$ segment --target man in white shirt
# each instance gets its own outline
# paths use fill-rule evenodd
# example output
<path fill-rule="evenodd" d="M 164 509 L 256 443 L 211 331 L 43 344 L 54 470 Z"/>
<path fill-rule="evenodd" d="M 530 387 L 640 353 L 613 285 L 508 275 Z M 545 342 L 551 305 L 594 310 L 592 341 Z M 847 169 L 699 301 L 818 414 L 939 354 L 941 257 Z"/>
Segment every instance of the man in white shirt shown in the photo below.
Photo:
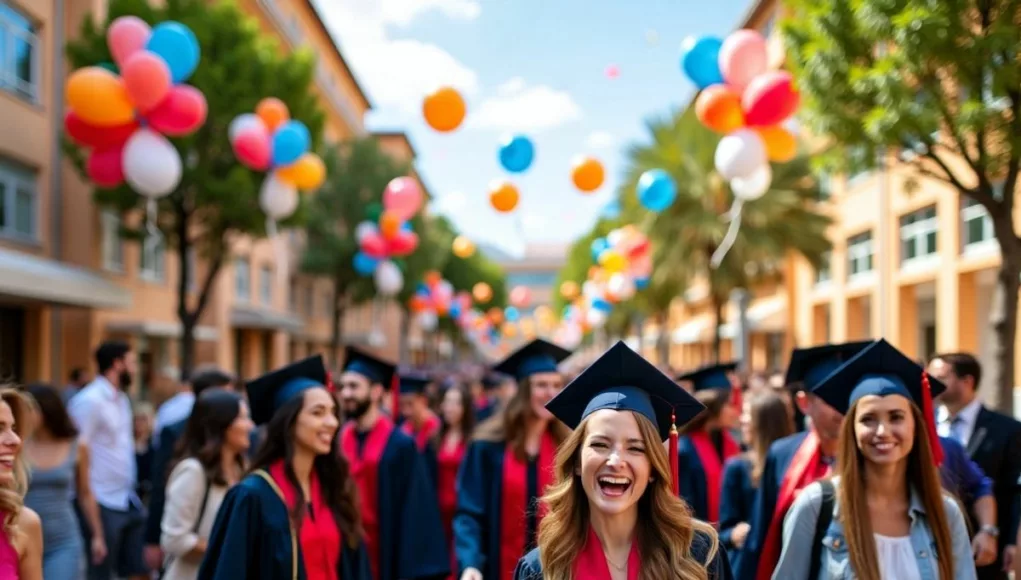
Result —
<path fill-rule="evenodd" d="M 98 375 L 70 401 L 68 409 L 80 432 L 79 439 L 89 447 L 91 460 L 89 476 L 93 491 L 99 504 L 108 553 L 105 561 L 90 565 L 88 580 L 112 580 L 115 576 L 132 580 L 143 580 L 149 576 L 142 558 L 142 533 L 145 520 L 145 510 L 136 494 L 137 473 L 133 432 L 133 414 L 130 401 L 125 391 L 129 388 L 136 371 L 136 356 L 127 343 L 112 341 L 103 343 L 95 353 Z"/>

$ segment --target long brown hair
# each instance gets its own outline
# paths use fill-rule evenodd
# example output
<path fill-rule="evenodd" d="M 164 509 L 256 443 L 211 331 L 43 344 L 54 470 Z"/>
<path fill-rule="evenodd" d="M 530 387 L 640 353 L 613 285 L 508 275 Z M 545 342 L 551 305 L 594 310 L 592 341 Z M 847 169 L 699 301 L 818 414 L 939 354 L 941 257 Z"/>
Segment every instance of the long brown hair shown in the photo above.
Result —
<path fill-rule="evenodd" d="M 442 405 L 442 399 L 446 397 L 447 392 L 452 391 L 456 391 L 460 394 L 463 409 L 460 429 L 462 438 L 466 440 L 470 437 L 475 427 L 475 413 L 474 402 L 468 383 L 460 379 L 451 381 L 444 391 L 442 391 L 440 405 Z M 437 436 L 438 440 L 441 444 L 452 427 L 442 416 L 442 409 L 439 414 L 443 419 L 441 427 Z"/>
<path fill-rule="evenodd" d="M 764 468 L 766 456 L 772 443 L 793 433 L 794 429 L 793 421 L 787 401 L 780 394 L 770 391 L 761 391 L 751 396 L 747 401 L 750 418 L 750 430 L 752 434 L 752 440 L 744 442 L 750 445 L 750 449 L 745 454 L 751 464 L 751 479 L 754 485 L 758 486 Z"/>
<path fill-rule="evenodd" d="M 644 416 L 632 412 L 636 419 L 651 466 L 651 477 L 645 492 L 639 500 L 636 539 L 642 559 L 640 580 L 665 580 L 669 578 L 682 578 L 686 580 L 709 580 L 708 567 L 718 552 L 718 540 L 715 530 L 709 525 L 693 518 L 688 505 L 673 493 L 669 461 L 656 429 Z M 572 578 L 575 558 L 582 550 L 587 539 L 590 513 L 587 497 L 576 473 L 587 428 L 587 418 L 570 435 L 559 448 L 556 459 L 556 483 L 548 488 L 542 500 L 549 509 L 539 526 L 537 542 L 545 580 L 585 580 Z M 697 532 L 702 532 L 711 542 L 705 563 L 691 557 L 691 548 Z"/>
<path fill-rule="evenodd" d="M 526 427 L 529 420 L 535 419 L 531 406 L 531 381 L 529 377 L 519 381 L 519 387 L 514 395 L 499 412 L 479 425 L 475 432 L 474 439 L 497 442 L 504 442 L 510 446 L 518 458 L 523 459 L 527 456 L 525 447 Z M 551 419 L 547 428 L 558 445 L 565 441 L 570 434 L 570 430 L 562 423 L 555 419 Z"/>
<path fill-rule="evenodd" d="M 697 417 L 684 426 L 681 430 L 681 434 L 694 433 L 699 432 L 704 430 L 710 421 L 719 418 L 726 405 L 731 404 L 732 398 L 732 393 L 730 389 L 721 388 L 719 389 L 708 389 L 694 392 L 694 397 L 706 407 Z"/>
<path fill-rule="evenodd" d="M 22 533 L 18 525 L 18 521 L 23 505 L 23 498 L 27 488 L 27 478 L 22 456 L 19 450 L 14 461 L 14 480 L 11 486 L 0 486 L 0 510 L 3 514 L 2 531 L 13 544 L 19 546 L 22 539 Z M 14 421 L 13 430 L 23 441 L 27 435 L 29 416 L 33 408 L 31 400 L 20 391 L 11 386 L 2 386 L 0 390 L 0 400 L 11 408 Z"/>
<path fill-rule="evenodd" d="M 881 580 L 874 536 L 868 514 L 867 492 L 865 478 L 865 459 L 858 448 L 855 430 L 857 402 L 849 410 L 842 424 L 837 461 L 837 474 L 840 478 L 838 503 L 852 567 L 859 580 Z M 920 494 L 925 511 L 927 523 L 934 537 L 940 578 L 952 578 L 954 574 L 952 541 L 944 505 L 944 495 L 925 427 L 925 419 L 921 411 L 915 404 L 910 403 L 911 411 L 915 423 L 913 448 L 908 456 L 907 478 L 906 485 Z M 852 514 L 856 517 L 842 517 Z"/>

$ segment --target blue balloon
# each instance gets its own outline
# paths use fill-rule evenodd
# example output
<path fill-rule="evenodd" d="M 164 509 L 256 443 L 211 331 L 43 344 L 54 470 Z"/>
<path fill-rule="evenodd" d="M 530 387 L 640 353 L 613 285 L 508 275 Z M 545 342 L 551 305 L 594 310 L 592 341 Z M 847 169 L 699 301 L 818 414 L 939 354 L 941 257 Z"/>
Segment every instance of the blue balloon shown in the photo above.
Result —
<path fill-rule="evenodd" d="M 598 262 L 600 255 L 609 248 L 609 242 L 604 238 L 596 238 L 591 244 L 590 248 L 593 260 Z"/>
<path fill-rule="evenodd" d="M 461 313 L 461 305 L 454 303 L 449 306 L 448 313 L 450 318 L 455 320 L 460 317 Z"/>
<path fill-rule="evenodd" d="M 520 318 L 520 313 L 516 307 L 511 306 L 505 309 L 505 317 L 508 322 L 517 322 Z"/>
<path fill-rule="evenodd" d="M 607 301 L 600 298 L 592 299 L 591 306 L 594 309 L 609 313 L 612 309 L 612 305 Z"/>
<path fill-rule="evenodd" d="M 508 172 L 519 173 L 528 169 L 532 163 L 534 158 L 534 146 L 531 140 L 527 137 L 521 135 L 517 135 L 504 141 L 503 145 L 500 147 L 499 154 L 500 163 Z"/>
<path fill-rule="evenodd" d="M 640 177 L 637 188 L 637 196 L 641 204 L 648 209 L 655 212 L 663 211 L 671 205 L 675 199 L 677 194 L 676 184 L 666 171 L 659 169 L 645 171 Z"/>
<path fill-rule="evenodd" d="M 181 83 L 189 79 L 196 69 L 200 59 L 200 50 L 198 41 L 193 32 L 186 26 L 180 23 L 172 21 L 167 21 L 157 25 L 153 30 L 146 46 L 147 50 L 161 57 L 168 65 L 173 83 Z"/>
<path fill-rule="evenodd" d="M 637 290 L 642 290 L 648 287 L 650 281 L 648 277 L 635 278 L 635 286 Z"/>
<path fill-rule="evenodd" d="M 686 38 L 682 45 L 681 68 L 699 89 L 725 82 L 719 68 L 718 59 L 723 40 L 713 37 L 706 36 L 697 38 L 693 37 Z"/>
<path fill-rule="evenodd" d="M 275 166 L 286 166 L 295 162 L 303 155 L 309 151 L 311 144 L 311 136 L 306 126 L 298 121 L 291 120 L 279 127 L 273 135 L 272 140 L 272 161 Z"/>
<path fill-rule="evenodd" d="M 610 220 L 614 220 L 619 218 L 621 214 L 621 206 L 619 200 L 615 199 L 604 206 L 601 213 L 602 217 Z"/>
<path fill-rule="evenodd" d="M 362 276 L 368 276 L 374 273 L 380 261 L 361 252 L 358 252 L 353 259 L 353 265 L 356 272 Z"/>

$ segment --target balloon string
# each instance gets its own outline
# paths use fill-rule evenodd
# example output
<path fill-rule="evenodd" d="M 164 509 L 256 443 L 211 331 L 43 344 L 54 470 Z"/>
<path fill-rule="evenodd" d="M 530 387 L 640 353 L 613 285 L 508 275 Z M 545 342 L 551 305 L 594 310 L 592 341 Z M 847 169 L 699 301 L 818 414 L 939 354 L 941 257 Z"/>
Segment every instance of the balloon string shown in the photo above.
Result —
<path fill-rule="evenodd" d="M 743 203 L 742 200 L 735 200 L 733 205 L 727 215 L 729 217 L 730 223 L 728 230 L 724 238 L 711 257 L 711 265 L 714 269 L 718 268 L 722 261 L 736 241 L 737 235 L 740 228 Z"/>
<path fill-rule="evenodd" d="M 277 256 L 276 273 L 278 286 L 286 288 L 287 283 L 288 267 L 287 269 L 288 260 L 286 242 L 283 237 L 279 235 L 277 224 L 275 220 L 271 218 L 267 218 L 266 223 L 267 236 L 271 241 L 274 246 L 274 250 Z"/>
<path fill-rule="evenodd" d="M 148 199 L 146 206 L 146 223 L 145 225 L 146 237 L 143 244 L 143 251 L 145 255 L 145 262 L 152 268 L 157 268 L 156 259 L 157 249 L 162 237 L 161 233 L 157 226 L 158 220 L 158 206 L 155 199 Z"/>

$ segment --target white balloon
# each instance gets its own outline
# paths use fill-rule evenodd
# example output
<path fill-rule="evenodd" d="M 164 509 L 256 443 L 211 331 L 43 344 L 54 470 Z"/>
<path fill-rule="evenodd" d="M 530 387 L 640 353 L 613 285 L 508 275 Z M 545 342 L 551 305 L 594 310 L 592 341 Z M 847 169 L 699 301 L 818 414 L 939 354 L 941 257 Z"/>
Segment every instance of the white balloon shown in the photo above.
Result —
<path fill-rule="evenodd" d="M 438 318 L 436 312 L 431 310 L 423 310 L 418 315 L 418 325 L 424 330 L 428 332 L 435 330 L 438 324 Z"/>
<path fill-rule="evenodd" d="M 630 276 L 622 273 L 615 273 L 609 279 L 607 285 L 607 290 L 609 294 L 618 300 L 627 300 L 633 297 L 636 289 L 634 282 Z"/>
<path fill-rule="evenodd" d="M 377 232 L 378 230 L 375 224 L 369 221 L 363 221 L 356 226 L 355 233 L 355 238 L 360 245 L 364 238 Z"/>
<path fill-rule="evenodd" d="M 725 180 L 730 181 L 739 177 L 747 177 L 767 162 L 767 153 L 761 138 L 755 131 L 748 129 L 740 129 L 722 138 L 716 149 L 714 159 L 716 169 Z"/>
<path fill-rule="evenodd" d="M 580 328 L 573 323 L 560 327 L 559 338 L 556 342 L 560 343 L 565 348 L 572 350 L 576 348 L 580 345 L 582 338 L 582 333 Z"/>
<path fill-rule="evenodd" d="M 761 166 L 754 172 L 748 176 L 735 178 L 731 181 L 730 186 L 735 198 L 745 201 L 750 201 L 761 198 L 770 188 L 772 180 L 772 172 L 770 164 L 766 163 Z"/>
<path fill-rule="evenodd" d="M 266 176 L 260 191 L 259 203 L 262 210 L 270 219 L 279 220 L 287 217 L 294 213 L 298 205 L 298 196 L 297 189 L 293 186 L 283 182 L 276 177 L 275 172 Z"/>
<path fill-rule="evenodd" d="M 586 316 L 586 320 L 591 327 L 596 328 L 601 328 L 607 322 L 607 313 L 601 310 L 592 308 L 588 310 Z"/>
<path fill-rule="evenodd" d="M 623 240 L 624 234 L 623 230 L 619 229 L 615 229 L 609 233 L 606 237 L 607 244 L 612 248 L 617 248 Z"/>
<path fill-rule="evenodd" d="M 403 286 L 403 275 L 397 267 L 392 261 L 387 260 L 380 263 L 375 272 L 374 277 L 377 290 L 382 296 L 392 296 L 397 294 Z"/>
<path fill-rule="evenodd" d="M 229 141 L 233 143 L 239 133 L 249 128 L 256 127 L 267 133 L 269 132 L 262 120 L 255 113 L 245 113 L 234 118 L 229 125 L 228 130 Z"/>
<path fill-rule="evenodd" d="M 180 182 L 182 175 L 182 161 L 179 153 L 169 140 L 152 130 L 143 128 L 136 131 L 127 142 L 122 155 L 122 160 L 126 182 L 139 194 L 148 198 L 159 198 L 170 194 Z"/>

